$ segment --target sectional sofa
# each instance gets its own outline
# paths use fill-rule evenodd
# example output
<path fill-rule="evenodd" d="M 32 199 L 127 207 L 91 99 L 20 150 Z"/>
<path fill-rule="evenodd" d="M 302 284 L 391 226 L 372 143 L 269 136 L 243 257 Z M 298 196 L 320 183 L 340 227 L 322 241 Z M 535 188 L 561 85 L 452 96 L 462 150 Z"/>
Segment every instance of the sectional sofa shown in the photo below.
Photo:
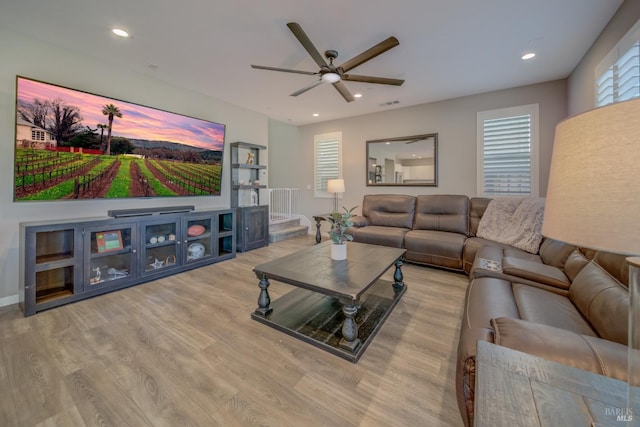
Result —
<path fill-rule="evenodd" d="M 533 253 L 477 236 L 478 227 L 491 199 L 451 195 L 408 196 L 404 195 L 366 195 L 363 200 L 362 215 L 354 218 L 354 226 L 351 232 L 355 241 L 407 248 L 406 261 L 469 273 L 469 284 L 466 294 L 457 353 L 456 387 L 459 410 L 466 426 L 473 426 L 475 379 L 475 361 L 477 341 L 484 340 L 568 365 L 626 381 L 629 295 L 628 286 L 628 268 L 624 256 L 577 247 L 550 239 L 544 239 L 537 252 Z"/>
<path fill-rule="evenodd" d="M 361 215 L 351 218 L 355 225 L 348 231 L 354 237 L 354 241 L 407 249 L 406 257 L 407 261 L 459 271 L 470 272 L 477 249 L 487 245 L 497 246 L 520 256 L 526 256 L 526 252 L 511 246 L 482 238 L 477 236 L 479 225 L 491 199 L 487 198 L 470 198 L 464 195 L 425 195 L 415 196 L 391 194 L 364 195 Z"/>

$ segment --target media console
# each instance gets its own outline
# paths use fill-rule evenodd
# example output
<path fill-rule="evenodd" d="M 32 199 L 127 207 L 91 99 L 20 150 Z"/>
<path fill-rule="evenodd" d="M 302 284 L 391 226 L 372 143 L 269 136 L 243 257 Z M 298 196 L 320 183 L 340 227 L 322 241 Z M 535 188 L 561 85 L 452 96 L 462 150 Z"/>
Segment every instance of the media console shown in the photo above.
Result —
<path fill-rule="evenodd" d="M 211 211 L 183 211 L 158 215 L 141 213 L 137 215 L 112 218 L 95 218 L 77 219 L 54 222 L 47 221 L 20 223 L 20 240 L 24 246 L 20 256 L 20 305 L 26 317 L 47 309 L 160 278 L 227 259 L 234 258 L 236 254 L 236 213 L 234 209 Z"/>

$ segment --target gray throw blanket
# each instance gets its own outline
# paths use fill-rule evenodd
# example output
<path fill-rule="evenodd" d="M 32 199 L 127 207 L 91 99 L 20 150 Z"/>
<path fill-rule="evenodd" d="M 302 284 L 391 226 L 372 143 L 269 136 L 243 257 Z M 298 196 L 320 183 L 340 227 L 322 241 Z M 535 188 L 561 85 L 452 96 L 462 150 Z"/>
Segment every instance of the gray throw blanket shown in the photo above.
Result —
<path fill-rule="evenodd" d="M 479 223 L 477 236 L 490 240 L 510 245 L 534 254 L 538 252 L 542 239 L 541 231 L 544 211 L 544 198 L 529 197 L 521 198 L 504 197 L 493 199 L 488 205 Z"/>

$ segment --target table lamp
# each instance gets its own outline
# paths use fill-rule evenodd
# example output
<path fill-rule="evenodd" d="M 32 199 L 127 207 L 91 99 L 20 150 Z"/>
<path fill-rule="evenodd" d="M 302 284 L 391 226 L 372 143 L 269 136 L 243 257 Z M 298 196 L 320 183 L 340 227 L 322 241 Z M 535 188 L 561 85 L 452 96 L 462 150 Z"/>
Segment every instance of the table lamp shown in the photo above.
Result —
<path fill-rule="evenodd" d="M 640 99 L 616 103 L 589 111 L 567 119 L 557 125 L 551 164 L 542 231 L 543 235 L 575 245 L 625 255 L 640 255 Z M 630 412 L 634 401 L 640 401 L 640 257 L 630 258 L 626 259 L 629 265 L 629 288 L 630 294 L 628 356 L 628 406 L 626 410 Z M 640 414 L 631 414 L 636 420 Z"/>
<path fill-rule="evenodd" d="M 331 179 L 327 181 L 327 192 L 334 194 L 334 206 L 333 210 L 334 212 L 338 211 L 338 193 L 345 193 L 345 188 L 344 179 Z"/>

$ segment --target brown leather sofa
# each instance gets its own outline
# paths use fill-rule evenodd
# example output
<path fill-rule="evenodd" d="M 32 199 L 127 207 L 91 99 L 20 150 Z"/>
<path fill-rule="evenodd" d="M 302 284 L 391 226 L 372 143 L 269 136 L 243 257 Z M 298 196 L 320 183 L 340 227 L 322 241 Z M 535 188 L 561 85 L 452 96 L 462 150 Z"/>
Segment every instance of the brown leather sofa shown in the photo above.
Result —
<path fill-rule="evenodd" d="M 570 248 L 557 243 L 542 245 L 538 262 L 534 258 L 515 260 L 503 255 L 501 259 L 503 270 L 480 269 L 480 256 L 496 255 L 497 251 L 480 249 L 472 271 L 470 284 L 467 290 L 458 348 L 456 383 L 458 403 L 463 420 L 468 427 L 473 425 L 475 377 L 475 359 L 478 340 L 484 340 L 578 368 L 626 381 L 629 292 L 628 287 L 628 268 L 624 256 L 606 253 L 574 249 L 567 254 Z M 503 269 L 510 264 L 514 269 L 507 271 Z M 517 277 L 519 273 L 527 277 Z"/>
<path fill-rule="evenodd" d="M 477 237 L 476 235 L 481 218 L 491 199 L 485 198 L 469 198 L 464 195 L 423 195 L 415 196 L 392 194 L 364 195 L 361 215 L 352 217 L 354 225 L 348 232 L 354 237 L 354 241 L 387 246 L 405 248 L 407 261 L 440 267 L 469 273 L 479 248 L 489 245 L 510 251 L 518 256 L 526 257 L 528 253 L 511 246 Z"/>
<path fill-rule="evenodd" d="M 354 218 L 354 227 L 350 230 L 355 241 L 406 248 L 408 261 L 436 266 L 469 273 L 470 284 L 467 290 L 459 340 L 456 379 L 457 398 L 463 420 L 468 427 L 473 425 L 476 349 L 478 340 L 484 340 L 568 365 L 626 381 L 628 314 L 629 301 L 627 264 L 624 256 L 571 246 L 551 239 L 544 239 L 537 254 L 532 254 L 511 246 L 477 237 L 478 225 L 491 199 L 451 195 L 408 196 L 404 195 L 366 195 L 363 202 L 362 215 Z"/>
<path fill-rule="evenodd" d="M 438 266 L 462 271 L 463 267 L 463 252 L 464 244 L 469 234 L 469 215 L 470 201 L 468 197 L 463 195 L 423 195 L 417 196 L 383 194 L 381 195 L 364 195 L 361 215 L 353 217 L 354 226 L 349 231 L 357 242 L 407 248 L 406 258 L 408 261 Z"/>

